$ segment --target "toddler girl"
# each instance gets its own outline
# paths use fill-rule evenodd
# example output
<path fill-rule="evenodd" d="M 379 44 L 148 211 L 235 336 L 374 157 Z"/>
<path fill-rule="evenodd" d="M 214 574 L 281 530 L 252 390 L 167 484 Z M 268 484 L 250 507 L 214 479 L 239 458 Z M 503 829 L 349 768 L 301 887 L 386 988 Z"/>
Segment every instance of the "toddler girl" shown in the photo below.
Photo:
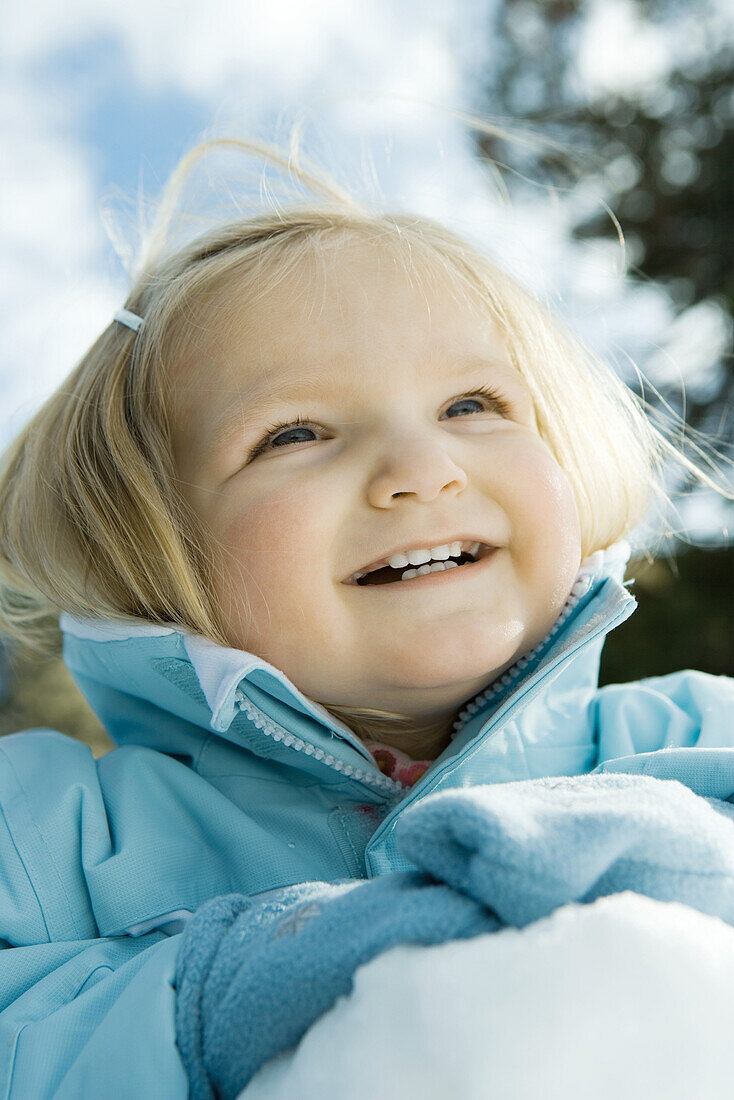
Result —
<path fill-rule="evenodd" d="M 253 896 L 294 884 L 370 878 L 411 867 L 395 846 L 395 825 L 407 808 L 434 791 L 541 776 L 581 775 L 605 760 L 732 735 L 711 700 L 717 678 L 690 672 L 598 690 L 596 679 L 604 636 L 633 613 L 636 603 L 622 582 L 631 533 L 660 489 L 658 471 L 663 453 L 676 454 L 630 392 L 509 276 L 454 233 L 423 217 L 368 212 L 328 183 L 316 181 L 330 198 L 222 225 L 182 248 L 150 254 L 124 305 L 76 368 L 7 450 L 0 491 L 2 626 L 23 640 L 39 640 L 60 611 L 65 662 L 118 748 L 95 761 L 86 746 L 52 730 L 25 731 L 0 740 L 0 886 L 2 1085 L 8 1096 L 101 1096 L 109 1079 L 123 1080 L 129 1096 L 186 1096 L 186 1078 L 175 1042 L 173 980 L 181 929 L 202 903 L 233 891 Z M 171 202 L 183 178 L 212 142 L 187 156 L 170 183 Z"/>

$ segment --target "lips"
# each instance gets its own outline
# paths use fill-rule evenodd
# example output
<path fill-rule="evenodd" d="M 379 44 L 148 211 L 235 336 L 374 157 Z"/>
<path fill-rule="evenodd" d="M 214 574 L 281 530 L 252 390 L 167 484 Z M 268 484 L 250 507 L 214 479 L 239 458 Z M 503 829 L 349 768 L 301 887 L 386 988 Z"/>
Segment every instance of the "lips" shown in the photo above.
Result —
<path fill-rule="evenodd" d="M 394 555 L 402 552 L 409 553 L 414 550 L 425 549 L 458 542 L 462 545 L 463 550 L 478 543 L 479 547 L 475 560 L 479 560 L 496 547 L 475 534 L 460 534 L 443 537 L 434 537 L 428 540 L 401 543 L 383 553 L 381 557 L 375 559 L 368 564 L 360 566 L 345 578 L 341 583 L 353 585 L 357 583 L 355 578 L 357 574 L 367 574 L 388 565 L 388 559 Z"/>

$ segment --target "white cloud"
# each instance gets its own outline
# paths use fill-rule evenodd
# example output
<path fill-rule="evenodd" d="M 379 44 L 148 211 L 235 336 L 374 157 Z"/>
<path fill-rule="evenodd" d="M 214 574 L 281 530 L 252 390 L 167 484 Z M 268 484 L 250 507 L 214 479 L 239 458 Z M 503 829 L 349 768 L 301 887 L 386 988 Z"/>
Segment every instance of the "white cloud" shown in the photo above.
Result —
<path fill-rule="evenodd" d="M 681 384 L 690 395 L 698 400 L 706 400 L 714 397 L 722 382 L 723 367 L 720 362 L 732 338 L 732 320 L 722 306 L 714 299 L 705 299 L 685 311 L 671 323 L 661 347 L 651 358 L 650 365 L 657 379 L 670 385 Z"/>
<path fill-rule="evenodd" d="M 145 89 L 173 88 L 208 103 L 211 117 L 241 133 L 256 132 L 265 116 L 298 104 L 304 94 L 343 97 L 344 146 L 357 126 L 347 100 L 349 93 L 409 94 L 451 102 L 458 95 L 463 73 L 456 20 L 444 13 L 435 19 L 416 2 L 397 9 L 386 1 L 365 6 L 354 0 L 256 0 L 250 3 L 170 4 L 131 0 L 125 5 L 89 0 L 69 0 L 63 6 L 32 0 L 28 4 L 11 6 L 4 18 L 0 57 L 5 76 L 0 91 L 0 141 L 14 152 L 4 172 L 0 205 L 0 285 L 4 286 L 0 357 L 4 412 L 0 416 L 0 446 L 6 442 L 71 368 L 108 321 L 126 289 L 109 275 L 110 247 L 102 227 L 91 159 L 96 150 L 85 148 L 77 137 L 77 119 L 84 105 L 73 79 L 66 86 L 37 78 L 46 63 L 67 47 L 93 49 L 100 35 L 113 36 L 129 61 L 131 83 Z M 437 123 L 424 118 L 422 135 L 411 135 L 411 152 L 425 160 L 425 132 Z M 372 107 L 373 127 L 378 128 L 386 107 Z M 411 115 L 398 104 L 392 107 L 398 128 L 400 114 Z"/>
<path fill-rule="evenodd" d="M 96 213 L 93 177 L 86 153 L 65 134 L 57 122 L 63 111 L 63 97 L 56 96 L 51 103 L 29 82 L 17 78 L 0 86 L 0 131 L 3 147 L 14 152 L 5 160 L 0 207 L 0 278 L 3 317 L 0 327 L 0 370 L 4 410 L 0 426 L 0 445 L 4 445 L 76 361 L 100 329 L 100 320 L 110 309 L 118 293 L 104 273 L 106 241 Z"/>
<path fill-rule="evenodd" d="M 433 10 L 414 0 L 400 6 L 379 0 L 367 4 L 354 0 L 251 0 L 247 2 L 182 0 L 175 4 L 142 0 L 70 0 L 59 6 L 46 0 L 35 0 L 10 8 L 4 20 L 0 56 L 17 65 L 39 61 L 68 46 L 78 46 L 105 34 L 120 42 L 130 65 L 132 79 L 144 89 L 176 88 L 204 99 L 219 100 L 237 88 L 249 103 L 275 99 L 287 100 L 310 79 L 331 87 L 365 83 L 374 89 L 384 82 L 400 91 L 444 93 L 461 62 L 454 49 L 477 25 L 476 11 L 463 20 L 455 9 Z"/>
<path fill-rule="evenodd" d="M 631 0 L 591 0 L 581 24 L 575 66 L 579 77 L 588 94 L 593 97 L 619 92 L 632 95 L 660 81 L 667 73 L 672 62 L 668 24 L 656 25 L 647 21 L 636 3 Z"/>

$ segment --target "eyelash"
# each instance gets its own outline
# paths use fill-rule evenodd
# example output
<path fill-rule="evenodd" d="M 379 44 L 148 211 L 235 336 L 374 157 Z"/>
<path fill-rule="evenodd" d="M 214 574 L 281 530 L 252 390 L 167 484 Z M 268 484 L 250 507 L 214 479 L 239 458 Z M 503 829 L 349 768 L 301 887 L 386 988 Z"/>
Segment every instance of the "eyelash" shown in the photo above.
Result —
<path fill-rule="evenodd" d="M 312 427 L 312 422 L 299 416 L 290 421 L 274 424 L 268 428 L 265 434 L 248 455 L 247 461 L 251 462 L 267 449 L 273 438 L 279 431 L 305 426 Z M 481 397 L 485 398 L 495 405 L 495 410 L 503 417 L 510 417 L 510 405 L 496 391 L 486 386 L 482 386 L 455 399 L 452 404 L 471 399 Z M 284 448 L 290 444 L 282 444 Z"/>

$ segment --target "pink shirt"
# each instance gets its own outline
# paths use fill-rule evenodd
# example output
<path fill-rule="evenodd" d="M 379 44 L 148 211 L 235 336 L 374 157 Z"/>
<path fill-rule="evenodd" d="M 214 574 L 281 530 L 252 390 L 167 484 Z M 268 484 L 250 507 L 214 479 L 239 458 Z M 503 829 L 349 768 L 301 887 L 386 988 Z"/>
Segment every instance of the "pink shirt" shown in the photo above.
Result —
<path fill-rule="evenodd" d="M 413 786 L 435 761 L 431 760 L 414 760 L 400 750 L 384 744 L 364 741 L 364 743 L 369 752 L 373 755 L 378 767 L 382 773 L 408 787 Z"/>

